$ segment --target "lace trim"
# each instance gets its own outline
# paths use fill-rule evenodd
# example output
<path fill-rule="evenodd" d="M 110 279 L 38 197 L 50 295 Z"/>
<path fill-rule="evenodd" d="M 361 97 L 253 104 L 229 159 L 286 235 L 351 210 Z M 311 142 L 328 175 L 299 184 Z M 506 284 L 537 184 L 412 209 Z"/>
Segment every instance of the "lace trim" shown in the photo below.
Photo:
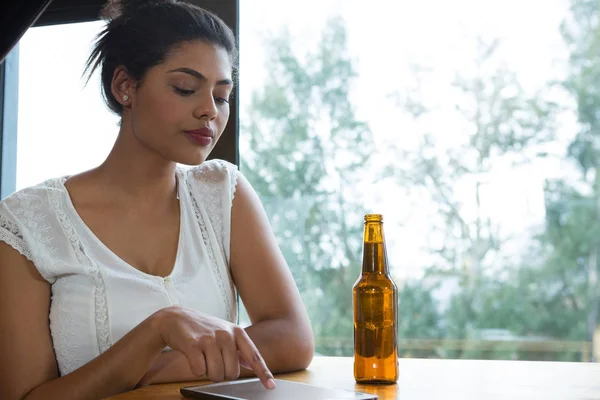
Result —
<path fill-rule="evenodd" d="M 22 231 L 19 225 L 5 216 L 0 214 L 0 225 L 3 229 L 0 238 L 33 263 L 42 277 L 51 283 L 55 282 L 54 273 L 56 269 L 57 262 L 56 255 L 58 251 L 57 247 L 53 243 L 54 238 L 52 232 L 51 226 L 47 223 L 47 214 L 44 210 L 44 200 L 39 196 L 29 192 L 22 191 L 13 194 L 7 201 L 13 205 L 10 208 L 16 219 L 22 224 L 24 231 Z M 41 252 L 35 252 L 31 246 L 37 246 L 43 249 Z M 43 259 L 36 258 L 37 253 L 40 258 L 43 254 Z M 27 233 L 27 241 L 25 240 L 25 230 Z"/>
<path fill-rule="evenodd" d="M 205 203 L 210 221 L 221 244 L 224 245 L 225 241 L 225 230 L 223 218 L 223 213 L 225 210 L 221 201 L 223 189 L 222 185 L 223 181 L 223 177 L 218 174 L 215 167 L 206 165 L 205 169 L 209 169 L 210 173 L 205 173 L 201 170 L 195 170 L 194 173 L 197 181 L 202 184 L 203 189 L 203 193 L 206 193 L 209 200 Z M 235 166 L 221 160 L 214 160 L 225 173 L 228 185 L 227 189 L 230 201 L 229 205 L 229 212 L 230 212 L 236 188 L 237 182 L 237 176 Z M 228 253 L 223 246 L 223 255 Z"/>
<path fill-rule="evenodd" d="M 229 198 L 228 211 L 230 216 L 228 220 L 230 226 L 228 227 L 229 231 L 229 239 L 227 243 L 228 248 L 226 250 L 227 257 L 226 258 L 226 263 L 228 272 L 231 276 L 230 259 L 231 231 L 231 212 L 233 204 L 233 201 L 237 187 L 238 174 L 237 173 L 237 167 L 229 168 L 225 165 L 227 172 L 229 176 L 229 191 L 230 195 Z M 233 279 L 229 279 L 230 286 L 231 292 L 236 300 L 235 314 L 236 322 L 240 323 L 239 322 L 239 298 L 234 284 Z M 225 243 L 224 236 L 223 237 L 223 243 Z"/>
<path fill-rule="evenodd" d="M 232 203 L 236 193 L 238 177 L 237 170 L 234 169 L 233 171 L 228 171 L 229 175 L 230 193 L 230 197 Z M 232 206 L 232 204 L 229 205 Z"/>
<path fill-rule="evenodd" d="M 75 252 L 78 261 L 85 266 L 88 273 L 92 278 L 95 288 L 95 320 L 99 350 L 101 355 L 111 347 L 108 310 L 106 289 L 104 280 L 98 267 L 86 254 L 83 245 L 79 239 L 72 224 L 63 209 L 60 198 L 61 191 L 50 191 L 49 196 L 51 205 L 54 209 L 65 232 Z"/>
<path fill-rule="evenodd" d="M 34 262 L 32 253 L 26 244 L 20 231 L 18 226 L 14 223 L 6 218 L 4 215 L 0 215 L 0 240 L 6 243 L 21 254 L 26 257 L 29 261 Z"/>
<path fill-rule="evenodd" d="M 229 321 L 233 321 L 232 309 L 230 300 L 226 293 L 226 291 L 222 275 L 218 267 L 216 258 L 213 250 L 213 246 L 210 244 L 209 235 L 204 218 L 192 190 L 189 180 L 187 180 L 187 186 L 197 220 L 200 228 L 203 241 L 207 250 L 208 258 L 218 283 L 222 299 L 226 305 L 227 317 Z M 213 199 L 211 198 L 208 203 L 210 203 Z"/>
<path fill-rule="evenodd" d="M 227 212 L 229 215 L 228 222 L 230 226 L 228 227 L 229 233 L 229 239 L 227 243 L 228 248 L 224 249 L 226 255 L 225 260 L 225 264 L 227 268 L 228 280 L 231 292 L 235 299 L 235 317 L 237 322 L 238 320 L 239 300 L 236 288 L 231 277 L 230 260 L 231 222 L 231 212 L 233 203 L 233 199 L 237 188 L 237 180 L 238 178 L 236 166 L 227 162 L 220 161 L 221 166 L 225 170 L 228 177 L 228 182 L 229 184 L 228 189 L 229 195 L 227 207 L 227 211 L 225 211 L 223 207 L 221 212 Z M 222 237 L 222 242 L 225 246 L 225 236 L 224 234 L 225 224 L 221 221 Z"/>
<path fill-rule="evenodd" d="M 230 258 L 231 236 L 231 212 L 233 205 L 233 199 L 234 199 L 237 187 L 238 176 L 237 169 L 233 168 L 234 169 L 227 169 L 228 174 L 229 178 L 229 214 L 230 218 L 228 220 L 229 227 L 226 228 L 229 230 L 229 240 L 225 241 L 225 234 L 223 237 L 223 242 L 226 247 L 225 252 L 227 261 L 230 263 Z M 223 228 L 225 229 L 225 224 L 223 224 Z"/>
<path fill-rule="evenodd" d="M 221 293 L 227 309 L 227 316 L 230 321 L 235 321 L 237 317 L 237 308 L 232 305 L 231 299 L 228 295 L 224 281 L 228 281 L 230 293 L 236 299 L 236 289 L 229 274 L 228 265 L 224 250 L 224 237 L 222 200 L 223 192 L 223 171 L 229 172 L 228 164 L 220 160 L 215 160 L 204 164 L 199 168 L 191 170 L 194 180 L 203 196 L 203 210 L 199 205 L 191 185 L 190 179 L 186 179 L 187 187 L 201 232 L 211 266 L 216 276 Z M 211 225 L 217 240 L 221 245 L 221 261 L 224 267 L 220 269 L 215 254 L 215 249 L 210 244 L 207 222 Z M 230 184 L 232 177 L 227 177 L 226 183 Z M 231 187 L 226 188 L 230 191 Z"/>
<path fill-rule="evenodd" d="M 203 193 L 205 193 L 208 201 L 204 203 L 207 209 L 208 217 L 213 228 L 220 243 L 223 243 L 224 236 L 224 232 L 221 212 L 220 207 L 220 193 L 219 180 L 215 179 L 214 175 L 210 173 L 197 177 L 197 181 L 202 184 Z"/>
<path fill-rule="evenodd" d="M 53 292 L 57 293 L 52 299 L 52 306 L 50 312 L 50 324 L 51 332 L 57 332 L 53 336 L 54 346 L 61 376 L 66 375 L 83 365 L 89 360 L 84 359 L 80 345 L 77 339 L 77 331 L 71 311 L 75 299 L 72 288 L 67 280 L 61 279 L 56 282 Z"/>

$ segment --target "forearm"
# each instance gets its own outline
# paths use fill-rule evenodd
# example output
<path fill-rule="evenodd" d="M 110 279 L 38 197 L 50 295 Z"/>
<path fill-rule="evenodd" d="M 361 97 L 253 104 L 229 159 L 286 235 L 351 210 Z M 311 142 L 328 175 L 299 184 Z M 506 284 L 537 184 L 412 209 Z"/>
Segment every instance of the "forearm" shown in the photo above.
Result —
<path fill-rule="evenodd" d="M 192 381 L 207 379 L 206 377 L 201 377 L 195 376 L 191 370 L 189 363 L 186 356 L 180 352 L 176 351 L 162 352 L 153 364 L 137 384 L 138 388 L 152 384 Z"/>
<path fill-rule="evenodd" d="M 257 347 L 272 372 L 277 373 L 292 371 L 306 368 L 310 362 L 314 351 L 312 333 L 309 328 L 307 332 L 303 331 L 295 321 L 282 318 L 263 321 L 244 328 Z M 178 351 L 171 351 L 160 355 L 158 359 L 140 382 L 140 386 L 152 384 L 171 382 L 178 382 L 207 379 L 203 377 L 196 377 L 191 371 L 186 357 Z M 241 368 L 240 377 L 247 377 L 254 376 L 252 370 Z"/>
<path fill-rule="evenodd" d="M 37 387 L 26 396 L 25 400 L 50 399 L 96 399 L 106 397 L 132 389 L 155 361 L 163 348 L 164 344 L 155 327 L 156 317 L 152 316 L 140 324 L 126 335 L 103 354 L 69 374 L 45 383 Z"/>
<path fill-rule="evenodd" d="M 290 372 L 307 368 L 311 361 L 314 353 L 314 341 L 311 329 L 309 323 L 291 318 L 278 318 L 261 321 L 246 328 L 246 332 L 255 344 L 266 362 L 270 370 L 274 373 Z"/>

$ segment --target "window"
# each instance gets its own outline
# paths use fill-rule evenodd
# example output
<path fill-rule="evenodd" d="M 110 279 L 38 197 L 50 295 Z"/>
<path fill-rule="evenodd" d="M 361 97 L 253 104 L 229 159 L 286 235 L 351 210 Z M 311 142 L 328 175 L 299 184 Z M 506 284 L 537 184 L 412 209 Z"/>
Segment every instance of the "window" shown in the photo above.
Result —
<path fill-rule="evenodd" d="M 598 9 L 594 2 L 553 0 L 479 2 L 474 0 L 405 2 L 344 0 L 292 2 L 259 0 L 240 2 L 241 46 L 240 165 L 261 197 L 285 255 L 300 288 L 313 324 L 319 354 L 352 355 L 351 287 L 359 275 L 362 258 L 362 218 L 365 213 L 382 213 L 392 274 L 399 288 L 400 356 L 413 357 L 530 359 L 538 360 L 591 360 L 593 335 L 598 323 L 598 185 L 594 110 L 597 93 L 584 85 L 596 85 L 596 70 L 584 58 L 594 55 L 590 37 L 598 34 Z M 588 98 L 589 111 L 576 106 Z M 261 10 L 269 9 L 269 19 Z"/>
<path fill-rule="evenodd" d="M 403 357 L 492 358 L 589 361 L 596 358 L 593 343 L 599 320 L 598 253 L 600 186 L 597 141 L 597 57 L 593 43 L 600 35 L 598 6 L 591 0 L 478 1 L 474 0 L 408 2 L 343 0 L 284 2 L 276 0 L 240 0 L 240 167 L 261 197 L 281 246 L 303 296 L 312 321 L 319 354 L 352 355 L 351 287 L 359 275 L 362 258 L 362 216 L 370 211 L 383 213 L 391 272 L 399 288 L 399 350 Z M 29 29 L 20 44 L 17 189 L 98 165 L 111 148 L 119 121 L 102 104 L 97 74 L 84 89 L 80 76 L 90 45 L 102 22 L 91 22 Z"/>
<path fill-rule="evenodd" d="M 99 72 L 95 73 L 86 87 L 82 76 L 83 68 L 96 34 L 101 30 L 101 21 L 30 28 L 20 42 L 17 165 L 17 189 L 36 184 L 50 178 L 76 173 L 99 165 L 110 151 L 118 132 L 118 118 L 109 112 L 103 102 L 100 92 Z"/>

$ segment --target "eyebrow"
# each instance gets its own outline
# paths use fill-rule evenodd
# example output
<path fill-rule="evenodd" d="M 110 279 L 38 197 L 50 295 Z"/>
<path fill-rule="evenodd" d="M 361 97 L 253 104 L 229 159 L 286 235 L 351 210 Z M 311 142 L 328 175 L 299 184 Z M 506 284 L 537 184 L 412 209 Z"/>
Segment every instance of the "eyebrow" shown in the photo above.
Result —
<path fill-rule="evenodd" d="M 203 75 L 199 72 L 193 69 L 185 67 L 181 67 L 183 68 L 172 69 L 174 70 L 169 70 L 168 73 L 179 72 L 185 73 L 198 79 L 202 81 L 207 81 L 208 79 Z M 217 81 L 216 85 L 232 85 L 233 83 L 231 79 L 224 79 Z"/>

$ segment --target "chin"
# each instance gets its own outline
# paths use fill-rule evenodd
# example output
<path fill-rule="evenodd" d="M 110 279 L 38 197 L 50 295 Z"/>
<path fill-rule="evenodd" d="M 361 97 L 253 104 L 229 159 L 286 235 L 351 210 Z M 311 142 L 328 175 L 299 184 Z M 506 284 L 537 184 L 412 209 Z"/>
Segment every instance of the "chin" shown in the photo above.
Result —
<path fill-rule="evenodd" d="M 185 165 L 190 166 L 197 166 L 203 163 L 208 157 L 210 151 L 207 152 L 203 151 L 201 152 L 197 152 L 194 154 L 180 154 L 179 157 L 174 157 L 173 159 L 176 163 Z"/>

